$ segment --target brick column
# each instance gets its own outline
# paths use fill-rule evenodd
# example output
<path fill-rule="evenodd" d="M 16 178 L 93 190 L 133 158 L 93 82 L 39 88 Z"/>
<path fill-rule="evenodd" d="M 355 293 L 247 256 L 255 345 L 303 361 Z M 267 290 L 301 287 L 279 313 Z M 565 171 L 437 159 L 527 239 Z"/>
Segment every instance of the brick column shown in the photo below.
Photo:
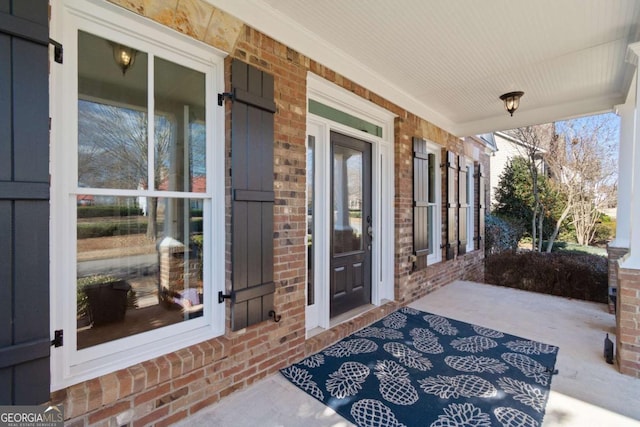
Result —
<path fill-rule="evenodd" d="M 634 269 L 626 269 L 619 266 L 618 275 L 619 290 L 617 301 L 617 351 L 616 355 L 619 368 L 621 373 L 640 378 L 640 270 Z"/>
<path fill-rule="evenodd" d="M 618 260 L 628 253 L 628 248 L 623 248 L 607 246 L 608 260 L 608 286 L 609 290 L 608 294 L 609 308 L 609 313 L 614 314 L 615 310 L 613 299 L 610 297 L 613 295 L 617 295 L 618 287 Z"/>

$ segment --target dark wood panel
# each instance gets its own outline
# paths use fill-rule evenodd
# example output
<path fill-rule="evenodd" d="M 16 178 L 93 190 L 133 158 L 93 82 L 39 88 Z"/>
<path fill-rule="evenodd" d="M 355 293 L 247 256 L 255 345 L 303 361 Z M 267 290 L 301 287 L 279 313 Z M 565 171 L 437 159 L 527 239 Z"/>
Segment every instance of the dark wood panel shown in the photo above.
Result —
<path fill-rule="evenodd" d="M 262 145 L 264 141 L 261 134 L 266 131 L 262 127 L 261 119 L 262 117 L 260 110 L 253 108 L 248 108 L 248 141 L 246 157 L 247 181 L 244 188 L 251 190 L 262 190 L 262 169 L 268 166 L 263 164 L 263 155 Z"/>
<path fill-rule="evenodd" d="M 234 101 L 232 109 L 232 180 L 234 189 L 239 189 L 244 190 L 249 189 L 248 184 L 248 164 L 247 159 L 249 150 L 248 141 L 249 130 L 248 117 L 248 106 Z"/>
<path fill-rule="evenodd" d="M 13 331 L 12 327 L 13 319 L 13 261 L 14 259 L 12 250 L 14 237 L 13 222 L 13 202 L 0 200 L 0 347 L 8 346 L 13 344 Z"/>
<path fill-rule="evenodd" d="M 49 200 L 49 184 L 41 182 L 27 182 L 5 181 L 0 181 L 0 200 Z"/>
<path fill-rule="evenodd" d="M 241 290 L 248 286 L 247 270 L 248 258 L 247 242 L 248 218 L 248 202 L 233 202 L 233 282 L 234 290 Z"/>
<path fill-rule="evenodd" d="M 262 129 L 261 137 L 260 154 L 263 159 L 270 159 L 270 164 L 263 161 L 266 164 L 258 170 L 260 170 L 260 177 L 261 189 L 264 191 L 273 191 L 274 187 L 274 169 L 273 160 L 274 156 L 273 151 L 274 125 L 273 114 L 263 111 L 262 110 L 260 125 Z M 271 100 L 273 97 L 273 89 L 271 89 Z"/>
<path fill-rule="evenodd" d="M 49 239 L 49 205 L 48 201 L 16 201 L 14 222 L 15 226 L 15 240 L 14 247 L 15 259 L 14 263 L 16 284 L 14 291 L 14 301 L 15 307 L 14 318 L 15 344 L 22 343 L 49 336 Z"/>
<path fill-rule="evenodd" d="M 276 105 L 274 101 L 266 99 L 261 96 L 257 96 L 245 90 L 240 89 L 236 89 L 234 92 L 234 97 L 236 101 L 240 101 L 253 107 L 272 113 L 276 113 Z"/>
<path fill-rule="evenodd" d="M 269 282 L 256 286 L 255 286 L 242 290 L 236 291 L 234 294 L 234 302 L 241 303 L 253 299 L 264 296 L 271 293 L 275 292 L 275 282 Z"/>
<path fill-rule="evenodd" d="M 6 34 L 44 46 L 48 46 L 48 26 L 45 24 L 39 24 L 4 12 L 0 12 L 0 33 Z"/>
<path fill-rule="evenodd" d="M 262 246 L 262 281 L 267 282 L 272 281 L 274 276 L 274 203 L 262 203 L 262 210 L 261 214 L 262 222 L 262 234 L 261 238 Z"/>
<path fill-rule="evenodd" d="M 273 212 L 275 197 L 273 190 L 273 140 L 274 136 L 273 113 L 265 110 L 265 106 L 274 105 L 273 96 L 273 76 L 235 59 L 232 64 L 232 89 L 235 95 L 232 106 L 232 187 L 235 200 L 233 204 L 233 231 L 232 242 L 233 250 L 232 329 L 237 330 L 268 319 L 268 312 L 273 309 L 273 295 L 275 288 L 273 281 Z"/>
<path fill-rule="evenodd" d="M 49 182 L 48 162 L 49 158 L 48 143 L 42 143 L 48 141 L 49 132 L 48 127 L 49 112 L 48 107 L 48 68 L 47 47 L 14 38 L 13 43 L 13 91 L 15 102 L 13 106 L 14 115 L 13 119 L 14 153 L 14 177 L 16 181 Z"/>
<path fill-rule="evenodd" d="M 38 340 L 34 340 L 27 343 L 4 347 L 0 349 L 0 369 L 2 369 L 27 362 L 36 359 L 47 357 L 49 356 L 50 347 L 51 345 L 48 337 Z"/>
<path fill-rule="evenodd" d="M 457 173 L 456 158 L 454 153 L 446 151 L 445 154 L 446 184 L 447 204 L 447 218 L 446 223 L 447 231 L 446 233 L 447 237 L 446 248 L 446 259 L 449 260 L 455 258 L 455 250 L 457 246 L 456 213 L 458 209 L 456 189 L 456 177 Z"/>
<path fill-rule="evenodd" d="M 243 190 L 234 190 L 234 200 L 238 201 L 269 202 L 274 202 L 275 198 L 275 193 L 272 191 L 265 191 Z"/>
<path fill-rule="evenodd" d="M 43 26 L 48 27 L 48 21 L 49 17 L 48 12 L 48 0 L 13 0 L 13 15 L 38 24 Z"/>
<path fill-rule="evenodd" d="M 262 268 L 262 225 L 261 216 L 262 212 L 260 203 L 249 202 L 248 205 L 247 217 L 248 215 L 247 232 L 247 280 L 248 286 L 253 286 L 261 283 L 262 275 L 261 266 Z"/>
<path fill-rule="evenodd" d="M 11 38 L 6 35 L 0 34 L 0 181 L 11 179 L 13 170 L 12 163 L 12 104 L 11 53 Z"/>
<path fill-rule="evenodd" d="M 347 293 L 347 270 L 345 266 L 337 266 L 332 269 L 333 273 L 333 285 L 334 285 L 332 293 L 333 297 L 339 297 Z"/>

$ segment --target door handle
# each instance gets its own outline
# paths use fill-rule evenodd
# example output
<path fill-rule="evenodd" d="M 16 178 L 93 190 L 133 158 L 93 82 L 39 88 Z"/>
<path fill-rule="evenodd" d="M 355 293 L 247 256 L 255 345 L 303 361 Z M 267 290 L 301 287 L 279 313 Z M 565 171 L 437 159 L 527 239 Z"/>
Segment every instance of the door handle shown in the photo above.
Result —
<path fill-rule="evenodd" d="M 370 224 L 367 228 L 367 232 L 369 236 L 371 239 L 372 241 L 373 237 L 373 229 L 371 225 Z"/>

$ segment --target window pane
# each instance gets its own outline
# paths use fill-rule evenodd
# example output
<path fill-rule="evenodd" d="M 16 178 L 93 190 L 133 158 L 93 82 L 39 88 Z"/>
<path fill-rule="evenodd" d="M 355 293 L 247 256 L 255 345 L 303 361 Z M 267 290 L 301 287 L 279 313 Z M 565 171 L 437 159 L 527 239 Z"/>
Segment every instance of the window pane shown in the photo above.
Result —
<path fill-rule="evenodd" d="M 78 42 L 78 181 L 79 187 L 126 189 L 135 189 L 147 182 L 148 147 L 147 126 L 147 56 L 144 52 L 135 52 L 133 65 L 124 72 L 115 62 L 113 52 L 115 44 L 107 40 L 79 31 Z"/>
<path fill-rule="evenodd" d="M 434 212 L 435 206 L 430 205 L 427 209 L 427 219 L 428 239 L 427 246 L 429 256 L 434 253 L 434 241 L 435 237 L 434 216 Z"/>
<path fill-rule="evenodd" d="M 122 197 L 79 195 L 77 210 L 77 342 L 80 349 L 132 335 L 201 316 L 203 309 L 203 264 L 202 199 Z"/>
<path fill-rule="evenodd" d="M 314 259 L 313 244 L 314 214 L 314 161 L 315 137 L 309 135 L 308 139 L 307 156 L 307 244 L 307 303 L 309 305 L 314 304 L 315 291 L 314 280 L 313 257 Z"/>
<path fill-rule="evenodd" d="M 205 135 L 205 74 L 192 70 L 160 58 L 156 58 L 154 71 L 155 93 L 155 172 L 156 188 L 162 190 L 177 191 L 206 192 L 206 179 L 205 166 L 206 162 Z"/>
<path fill-rule="evenodd" d="M 335 145 L 334 154 L 333 210 L 334 218 L 333 245 L 334 254 L 346 253 L 363 249 L 362 228 L 362 193 L 363 183 L 362 152 Z"/>
<path fill-rule="evenodd" d="M 436 163 L 436 159 L 435 155 L 430 153 L 428 156 L 428 203 L 436 203 L 436 190 L 435 185 L 436 181 L 435 176 L 437 166 Z"/>

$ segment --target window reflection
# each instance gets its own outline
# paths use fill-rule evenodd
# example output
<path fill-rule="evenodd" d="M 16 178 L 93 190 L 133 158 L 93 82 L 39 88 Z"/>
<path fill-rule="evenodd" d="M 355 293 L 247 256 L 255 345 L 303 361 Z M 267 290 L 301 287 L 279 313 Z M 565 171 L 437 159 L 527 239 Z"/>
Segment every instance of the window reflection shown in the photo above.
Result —
<path fill-rule="evenodd" d="M 77 312 L 77 348 L 81 349 L 203 316 L 205 287 L 203 280 L 204 249 L 203 220 L 208 214 L 206 176 L 205 74 L 138 51 L 134 65 L 123 74 L 111 58 L 112 42 L 84 32 L 78 32 L 78 185 L 81 194 L 76 194 L 77 270 L 76 290 Z M 153 94 L 155 108 L 150 111 L 148 104 L 148 74 L 150 61 L 154 61 Z M 203 193 L 201 198 L 177 194 L 182 192 Z M 149 113 L 153 120 L 153 134 L 149 133 Z"/>
<path fill-rule="evenodd" d="M 362 228 L 362 189 L 363 185 L 362 152 L 336 145 L 334 146 L 333 199 L 334 228 L 333 233 L 333 254 L 347 253 L 363 249 Z"/>
<path fill-rule="evenodd" d="M 194 208 L 185 214 L 186 221 L 180 224 L 181 232 L 177 233 L 169 227 L 169 212 L 181 206 L 193 206 L 189 199 L 158 198 L 152 201 L 157 205 L 157 216 L 155 220 L 146 215 L 139 198 L 80 195 L 77 199 L 85 204 L 77 206 L 77 291 L 78 349 L 185 320 L 202 315 L 203 277 L 203 241 L 201 212 Z M 149 236 L 149 230 L 155 230 L 155 236 Z M 186 236 L 182 238 L 173 237 L 179 235 Z"/>

